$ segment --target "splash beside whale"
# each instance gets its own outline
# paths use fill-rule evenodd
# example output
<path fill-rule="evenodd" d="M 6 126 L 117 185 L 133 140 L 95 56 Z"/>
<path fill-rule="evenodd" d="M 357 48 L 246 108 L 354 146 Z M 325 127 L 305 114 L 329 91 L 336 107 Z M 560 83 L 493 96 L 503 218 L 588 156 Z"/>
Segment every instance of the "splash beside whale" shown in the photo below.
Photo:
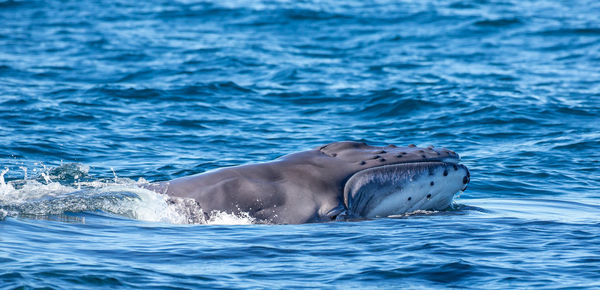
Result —
<path fill-rule="evenodd" d="M 389 145 L 384 147 L 372 146 L 358 142 L 343 141 L 332 143 L 307 151 L 286 155 L 270 162 L 224 168 L 200 174 L 147 185 L 149 189 L 177 198 L 193 198 L 206 214 L 215 211 L 235 214 L 246 213 L 261 222 L 281 224 L 293 224 L 357 218 L 372 218 L 407 213 L 419 210 L 441 210 L 449 207 L 456 193 L 465 189 L 470 179 L 469 170 L 460 163 L 458 154 L 447 149 L 421 148 L 411 145 L 404 147 Z"/>

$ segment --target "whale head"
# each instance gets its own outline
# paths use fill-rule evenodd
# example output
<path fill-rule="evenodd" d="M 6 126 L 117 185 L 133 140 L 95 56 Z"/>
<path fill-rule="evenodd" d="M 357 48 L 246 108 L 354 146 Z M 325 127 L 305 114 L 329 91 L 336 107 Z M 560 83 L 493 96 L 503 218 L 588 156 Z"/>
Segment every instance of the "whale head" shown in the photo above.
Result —
<path fill-rule="evenodd" d="M 309 150 L 286 155 L 268 162 L 221 168 L 200 174 L 178 178 L 171 181 L 151 184 L 147 188 L 177 198 L 192 198 L 205 213 L 222 212 L 237 214 L 244 213 L 260 221 L 271 223 L 299 223 L 360 218 L 370 218 L 404 214 L 420 210 L 442 210 L 450 206 L 456 193 L 466 188 L 470 178 L 468 169 L 459 163 L 460 157 L 453 151 L 431 147 L 421 148 L 411 145 L 405 147 L 389 146 L 371 146 L 358 142 L 335 142 Z"/>
<path fill-rule="evenodd" d="M 459 163 L 460 159 L 459 155 L 452 151 L 444 148 L 438 149 L 432 146 L 421 148 L 411 145 L 404 147 L 390 145 L 382 147 L 376 146 L 370 146 L 364 143 L 343 141 L 333 143 L 317 148 L 326 158 L 335 159 L 335 166 L 329 170 L 339 171 L 340 180 L 343 190 L 343 204 L 346 216 L 370 218 L 380 217 L 413 212 L 417 210 L 442 210 L 448 208 L 457 192 L 465 190 L 470 180 L 470 174 L 466 166 Z"/>

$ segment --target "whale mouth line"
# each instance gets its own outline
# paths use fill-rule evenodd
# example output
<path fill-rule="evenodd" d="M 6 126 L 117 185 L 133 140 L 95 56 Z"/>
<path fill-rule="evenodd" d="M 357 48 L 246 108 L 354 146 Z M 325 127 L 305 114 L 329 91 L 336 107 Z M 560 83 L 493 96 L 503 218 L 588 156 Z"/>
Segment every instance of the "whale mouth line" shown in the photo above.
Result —
<path fill-rule="evenodd" d="M 437 159 L 430 159 L 417 161 L 413 161 L 401 162 L 389 164 L 384 164 L 363 169 L 355 172 L 349 176 L 347 182 L 353 176 L 370 170 L 396 166 L 401 165 L 412 165 L 410 164 L 416 165 L 423 164 L 440 163 L 440 165 L 451 166 L 455 165 L 459 166 L 465 166 L 461 164 L 459 159 L 453 158 L 441 158 Z"/>
<path fill-rule="evenodd" d="M 380 168 L 388 166 L 401 165 L 417 164 L 424 163 L 442 163 L 448 165 L 461 165 L 460 160 L 461 162 L 460 158 L 448 157 L 445 157 L 441 158 L 432 158 L 420 160 L 410 161 L 404 161 L 387 164 L 383 164 L 362 169 L 352 174 L 350 177 L 363 171 L 376 168 Z"/>

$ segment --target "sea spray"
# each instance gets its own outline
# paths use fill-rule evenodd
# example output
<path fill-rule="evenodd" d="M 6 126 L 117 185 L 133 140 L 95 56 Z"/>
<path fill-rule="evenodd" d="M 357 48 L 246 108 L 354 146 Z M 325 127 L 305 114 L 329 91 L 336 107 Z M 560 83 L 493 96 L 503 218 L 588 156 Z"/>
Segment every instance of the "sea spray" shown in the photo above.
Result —
<path fill-rule="evenodd" d="M 38 178 L 26 179 L 19 179 L 6 182 L 3 176 L 10 170 L 7 168 L 0 172 L 0 216 L 3 220 L 8 216 L 34 217 L 41 218 L 68 213 L 102 212 L 145 221 L 178 224 L 216 224 L 220 225 L 241 224 L 250 224 L 255 222 L 248 214 L 242 213 L 238 215 L 224 212 L 216 212 L 205 213 L 197 202 L 192 199 L 174 198 L 141 187 L 149 182 L 142 178 L 137 181 L 126 178 L 118 178 L 116 173 L 113 169 L 113 178 L 107 179 L 93 179 L 88 176 L 89 167 L 72 163 L 53 168 L 46 168 L 40 172 Z M 86 177 L 84 182 L 81 177 Z"/>

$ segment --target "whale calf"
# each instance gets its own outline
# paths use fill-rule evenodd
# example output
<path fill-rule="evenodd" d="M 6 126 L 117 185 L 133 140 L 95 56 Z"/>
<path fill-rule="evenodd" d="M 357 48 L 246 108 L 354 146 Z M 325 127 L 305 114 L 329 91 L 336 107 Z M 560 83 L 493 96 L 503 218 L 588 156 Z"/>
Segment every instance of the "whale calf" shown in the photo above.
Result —
<path fill-rule="evenodd" d="M 466 166 L 459 163 L 459 155 L 450 150 L 431 147 L 421 148 L 412 145 L 400 147 L 394 145 L 382 146 L 371 146 L 360 142 L 344 141 L 332 143 L 306 151 L 286 155 L 269 162 L 223 168 L 201 174 L 179 178 L 170 181 L 149 184 L 147 188 L 177 198 L 193 198 L 206 214 L 216 211 L 234 214 L 246 213 L 259 222 L 281 224 L 294 224 L 349 219 L 382 217 L 412 212 L 418 210 L 442 210 L 449 207 L 456 193 L 465 189 L 470 180 L 470 174 Z"/>

